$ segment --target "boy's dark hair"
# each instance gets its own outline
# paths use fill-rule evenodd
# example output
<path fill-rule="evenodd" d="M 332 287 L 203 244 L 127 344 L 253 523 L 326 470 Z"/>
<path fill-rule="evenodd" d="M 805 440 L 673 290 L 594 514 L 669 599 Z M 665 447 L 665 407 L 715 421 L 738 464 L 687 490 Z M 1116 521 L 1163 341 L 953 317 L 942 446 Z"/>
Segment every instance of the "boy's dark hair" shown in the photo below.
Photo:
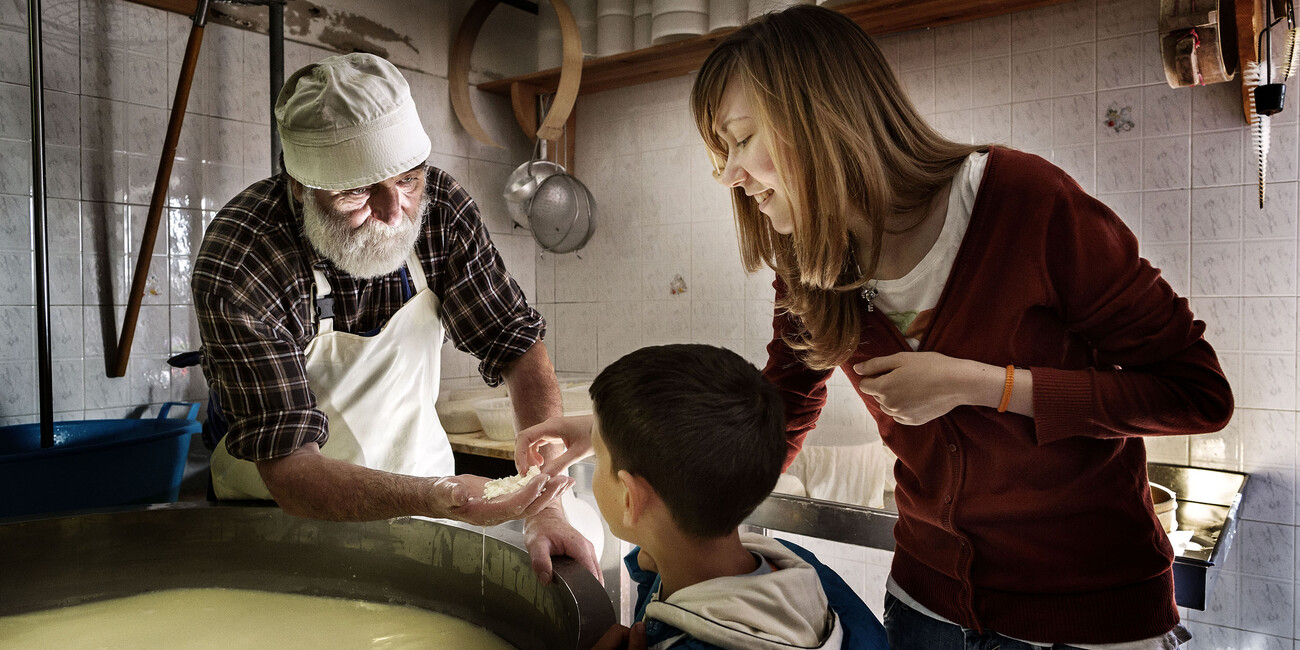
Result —
<path fill-rule="evenodd" d="M 780 394 L 753 365 L 731 350 L 700 344 L 678 344 L 640 348 L 614 362 L 597 376 L 590 389 L 601 436 L 610 455 L 612 473 L 623 469 L 646 480 L 665 503 L 675 522 L 687 534 L 701 538 L 721 537 L 733 531 L 775 487 L 786 455 L 784 408 Z"/>

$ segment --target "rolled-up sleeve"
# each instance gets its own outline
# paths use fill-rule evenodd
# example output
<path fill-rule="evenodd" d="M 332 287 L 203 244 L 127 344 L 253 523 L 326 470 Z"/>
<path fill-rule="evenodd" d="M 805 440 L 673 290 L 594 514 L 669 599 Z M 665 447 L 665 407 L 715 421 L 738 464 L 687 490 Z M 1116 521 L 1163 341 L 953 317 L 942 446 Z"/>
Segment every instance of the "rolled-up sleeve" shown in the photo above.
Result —
<path fill-rule="evenodd" d="M 232 456 L 255 461 L 284 456 L 308 442 L 325 443 L 328 437 L 326 416 L 315 408 L 315 398 L 309 388 L 302 351 L 285 333 L 237 302 L 214 294 L 196 294 L 195 305 L 204 346 L 205 371 L 218 395 L 229 426 L 225 445 Z"/>
<path fill-rule="evenodd" d="M 500 385 L 505 369 L 545 335 L 545 322 L 540 313 L 529 305 L 523 291 L 510 275 L 480 218 L 479 209 L 467 192 L 449 176 L 442 172 L 433 182 L 446 183 L 432 209 L 449 211 L 443 215 L 444 258 L 438 261 L 443 272 L 437 274 L 440 286 L 434 287 L 441 300 L 440 316 L 454 346 L 480 359 L 479 372 L 490 386 Z"/>
<path fill-rule="evenodd" d="M 796 325 L 789 314 L 777 307 L 773 322 L 774 334 L 767 347 L 769 359 L 762 373 L 780 391 L 785 408 L 787 447 L 787 456 L 781 471 L 787 471 L 800 451 L 808 434 L 815 428 L 822 409 L 827 401 L 827 383 L 834 370 L 813 370 L 804 363 L 786 341 L 786 337 L 797 334 Z M 778 277 L 774 283 L 777 302 L 784 298 L 786 291 L 784 282 Z"/>

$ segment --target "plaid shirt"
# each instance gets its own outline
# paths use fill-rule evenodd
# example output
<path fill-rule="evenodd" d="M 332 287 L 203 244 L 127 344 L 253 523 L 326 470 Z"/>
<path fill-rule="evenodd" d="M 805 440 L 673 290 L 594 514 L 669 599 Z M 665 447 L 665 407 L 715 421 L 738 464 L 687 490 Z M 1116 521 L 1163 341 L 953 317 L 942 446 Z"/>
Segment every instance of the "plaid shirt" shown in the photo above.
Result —
<path fill-rule="evenodd" d="M 229 423 L 227 447 L 232 455 L 254 461 L 284 456 L 308 442 L 325 443 L 328 437 L 327 418 L 318 408 L 306 376 L 304 351 L 316 333 L 312 301 L 313 267 L 323 269 L 333 289 L 335 331 L 363 333 L 384 325 L 403 304 L 402 278 L 398 272 L 370 280 L 352 277 L 321 256 L 303 237 L 298 205 L 291 208 L 285 174 L 250 185 L 220 211 L 206 231 L 192 275 L 193 296 L 203 345 L 203 369 Z M 455 347 L 481 359 L 479 371 L 490 386 L 501 384 L 503 370 L 545 335 L 545 322 L 507 272 L 480 219 L 478 208 L 466 191 L 447 173 L 429 166 L 425 188 L 431 204 L 416 249 L 429 285 L 441 302 L 439 316 Z"/>

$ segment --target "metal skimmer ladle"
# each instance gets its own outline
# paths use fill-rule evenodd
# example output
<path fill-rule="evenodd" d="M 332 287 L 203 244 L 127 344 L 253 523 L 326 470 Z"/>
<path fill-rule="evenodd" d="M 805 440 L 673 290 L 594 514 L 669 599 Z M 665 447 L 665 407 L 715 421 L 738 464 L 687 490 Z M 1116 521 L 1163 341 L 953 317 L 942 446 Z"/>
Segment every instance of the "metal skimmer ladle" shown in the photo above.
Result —
<path fill-rule="evenodd" d="M 542 180 L 528 207 L 528 216 L 534 236 L 544 249 L 557 253 L 567 253 L 583 248 L 594 232 L 595 226 L 596 202 L 590 191 L 576 177 L 561 171 Z"/>

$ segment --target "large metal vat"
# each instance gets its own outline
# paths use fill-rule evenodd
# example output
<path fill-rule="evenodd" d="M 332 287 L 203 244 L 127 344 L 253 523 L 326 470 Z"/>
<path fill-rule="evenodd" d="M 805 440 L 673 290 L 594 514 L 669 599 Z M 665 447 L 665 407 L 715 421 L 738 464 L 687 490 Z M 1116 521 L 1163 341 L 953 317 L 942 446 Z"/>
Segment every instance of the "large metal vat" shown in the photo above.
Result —
<path fill-rule="evenodd" d="M 589 648 L 615 621 L 613 605 L 598 581 L 576 563 L 566 559 L 557 561 L 551 586 L 539 585 L 517 532 L 499 527 L 489 529 L 486 542 L 478 527 L 408 518 L 364 523 L 338 523 L 291 517 L 277 508 L 217 506 L 183 503 L 132 510 L 0 523 L 0 615 L 16 614 L 174 588 L 215 587 L 250 589 L 411 605 L 450 614 L 487 628 L 518 648 Z"/>

